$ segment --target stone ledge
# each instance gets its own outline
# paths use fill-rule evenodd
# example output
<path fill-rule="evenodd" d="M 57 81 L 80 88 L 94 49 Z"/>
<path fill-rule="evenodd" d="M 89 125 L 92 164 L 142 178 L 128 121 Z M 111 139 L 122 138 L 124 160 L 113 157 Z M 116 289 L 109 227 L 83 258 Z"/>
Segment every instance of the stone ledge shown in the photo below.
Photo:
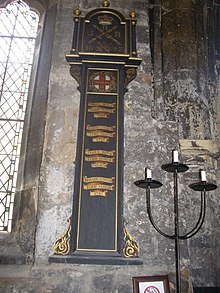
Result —
<path fill-rule="evenodd" d="M 180 145 L 180 148 L 184 162 L 185 163 L 190 167 L 190 169 L 188 173 L 193 173 L 197 176 L 200 169 L 205 169 L 207 172 L 209 179 L 215 181 L 217 180 L 216 176 L 216 172 L 218 168 L 218 164 L 219 150 L 217 145 L 214 141 L 210 140 L 192 140 L 184 139 L 186 140 L 181 140 L 179 141 Z"/>
<path fill-rule="evenodd" d="M 99 256 L 95 255 L 95 256 L 75 255 L 59 256 L 61 255 L 53 255 L 49 257 L 49 262 L 52 263 L 59 263 L 88 264 L 107 265 L 141 265 L 144 263 L 138 258 L 128 258 L 116 256 Z"/>
<path fill-rule="evenodd" d="M 216 154 L 220 151 L 219 150 L 216 143 L 211 140 L 201 140 L 197 139 L 195 140 L 183 139 L 185 140 L 180 140 L 180 147 L 182 152 L 191 152 L 191 154 L 193 150 L 193 152 L 206 153 Z"/>

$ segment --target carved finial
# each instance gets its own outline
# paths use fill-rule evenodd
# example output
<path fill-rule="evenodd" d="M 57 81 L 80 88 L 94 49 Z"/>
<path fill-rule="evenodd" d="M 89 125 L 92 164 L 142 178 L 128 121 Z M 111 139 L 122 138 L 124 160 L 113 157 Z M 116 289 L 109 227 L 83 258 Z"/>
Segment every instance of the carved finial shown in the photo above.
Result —
<path fill-rule="evenodd" d="M 132 10 L 129 15 L 132 20 L 135 20 L 137 18 L 137 14 L 135 10 Z"/>
<path fill-rule="evenodd" d="M 81 11 L 79 7 L 77 7 L 77 8 L 73 10 L 73 14 L 78 17 L 81 15 Z"/>
<path fill-rule="evenodd" d="M 104 0 L 102 3 L 102 6 L 105 7 L 109 7 L 110 6 L 110 2 L 108 0 Z"/>

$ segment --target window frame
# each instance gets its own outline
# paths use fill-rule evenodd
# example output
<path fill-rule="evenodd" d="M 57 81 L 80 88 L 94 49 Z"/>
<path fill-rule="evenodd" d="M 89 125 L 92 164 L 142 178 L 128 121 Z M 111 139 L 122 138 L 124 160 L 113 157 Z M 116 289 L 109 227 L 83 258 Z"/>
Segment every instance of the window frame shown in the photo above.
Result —
<path fill-rule="evenodd" d="M 32 53 L 25 55 L 23 51 L 21 51 L 26 59 L 21 63 L 19 59 L 13 60 L 7 57 L 5 61 L 3 59 L 3 67 L 5 64 L 4 72 L 6 73 L 5 80 L 3 80 L 3 102 L 2 107 L 6 102 L 6 95 L 10 94 L 10 98 L 14 101 L 16 101 L 15 106 L 15 110 L 13 105 L 10 105 L 12 110 L 14 113 L 12 117 L 8 116 L 7 111 L 10 111 L 8 107 L 6 109 L 6 114 L 2 111 L 2 125 L 7 128 L 12 122 L 13 126 L 10 131 L 12 130 L 14 134 L 13 137 L 9 136 L 11 142 L 10 147 L 16 147 L 12 154 L 6 151 L 6 158 L 3 153 L 3 160 L 7 159 L 14 157 L 14 166 L 12 170 L 14 169 L 13 173 L 13 179 L 9 188 L 8 192 L 11 192 L 10 198 L 15 196 L 15 193 L 18 188 L 18 178 L 14 178 L 16 176 L 20 174 L 19 169 L 19 165 L 15 167 L 20 162 L 21 152 L 21 146 L 22 142 L 25 143 L 23 137 L 23 131 L 25 124 L 25 119 L 27 112 L 27 105 L 29 101 L 30 93 L 30 85 L 34 83 L 34 79 L 31 83 L 31 80 L 33 71 L 32 69 L 34 61 L 35 60 L 31 59 L 31 64 L 26 64 L 29 57 L 33 58 L 35 53 L 37 32 L 36 30 L 36 37 L 33 36 L 34 44 L 25 43 L 26 46 L 31 49 Z M 6 52 L 12 53 L 16 51 L 13 44 L 17 45 L 17 41 L 23 44 L 23 40 L 27 42 L 26 32 L 24 30 L 24 34 L 18 35 L 15 28 L 16 23 L 20 23 L 20 11 L 19 15 L 15 7 L 13 9 L 16 14 L 12 13 L 12 17 L 14 16 L 14 22 L 12 23 L 13 31 L 15 30 L 15 36 L 13 32 L 12 32 L 7 34 L 7 38 L 11 40 L 11 43 Z M 14 73 L 16 77 L 16 66 L 19 66 L 18 69 L 21 70 L 21 74 L 18 79 L 18 84 L 12 91 L 8 88 L 7 83 L 7 79 L 9 78 L 9 73 L 8 69 L 13 68 L 12 76 Z M 1 230 L 0 234 L 4 234 L 11 233 L 11 226 L 13 225 L 8 222 L 13 220 L 14 201 L 12 207 L 10 199 L 9 216 L 12 212 L 12 217 L 8 218 L 7 230 Z M 33 11 L 38 17 L 36 24 L 38 31 L 39 17 L 39 13 L 32 9 L 23 1 L 21 4 L 21 12 L 23 9 L 23 2 L 29 8 L 31 12 Z M 22 104 L 23 108 L 19 110 L 17 104 L 18 103 L 22 102 L 21 96 L 18 97 L 18 91 L 23 91 L 23 97 L 24 104 Z M 21 138 L 17 139 L 17 143 L 15 143 L 15 129 L 20 132 L 22 128 Z M 21 85 L 22 78 L 26 78 L 29 83 L 27 87 L 25 84 Z M 15 1 L 17 8 L 21 3 L 16 2 Z M 24 76 L 26 70 L 28 70 L 27 77 Z M 4 8 L 0 8 L 6 10 L 10 3 Z M 8 175 L 3 172 L 3 178 Z M 2 137 L 7 137 L 6 132 Z M 8 164 L 8 171 L 10 171 L 11 167 L 10 168 Z M 9 83 L 13 80 L 9 79 Z M 4 81 L 6 82 L 6 86 L 5 87 Z M 18 121 L 13 121 L 14 118 Z M 7 185 L 10 184 L 7 180 Z M 5 40 L 6 37 L 2 36 Z M 5 196 L 9 196 L 6 193 Z M 4 212 L 3 214 L 3 220 L 4 218 Z M 11 8 L 9 6 L 9 11 Z M 26 8 L 23 10 L 26 11 Z M 18 111 L 20 111 L 20 115 Z"/>
<path fill-rule="evenodd" d="M 30 84 L 24 125 L 17 182 L 17 188 L 15 196 L 13 216 L 12 229 L 12 233 L 0 233 L 0 264 L 19 264 L 28 263 L 33 264 L 34 260 L 35 238 L 37 221 L 38 203 L 38 191 L 40 187 L 40 171 L 43 153 L 43 149 L 45 125 L 45 119 L 47 111 L 48 91 L 49 78 L 52 56 L 54 35 L 56 19 L 57 3 L 48 7 L 48 1 L 24 1 L 29 5 L 30 9 L 38 12 L 39 16 L 39 23 L 35 46 L 35 50 L 30 81 Z M 0 3 L 1 8 L 3 3 Z"/>

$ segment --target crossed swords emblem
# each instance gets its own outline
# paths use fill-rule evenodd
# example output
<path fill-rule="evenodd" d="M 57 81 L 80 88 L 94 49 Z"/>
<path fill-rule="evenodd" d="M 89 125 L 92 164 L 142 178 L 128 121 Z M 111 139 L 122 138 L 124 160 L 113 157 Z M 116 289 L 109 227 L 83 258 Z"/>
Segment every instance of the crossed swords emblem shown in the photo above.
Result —
<path fill-rule="evenodd" d="M 106 51 L 110 51 L 108 45 L 99 41 L 101 41 L 103 37 L 107 38 L 107 39 L 112 41 L 115 45 L 120 46 L 121 46 L 121 44 L 118 40 L 113 37 L 112 37 L 111 33 L 117 29 L 117 26 L 115 26 L 109 29 L 107 29 L 107 26 L 103 26 L 103 29 L 97 26 L 98 25 L 93 25 L 94 28 L 101 34 L 96 37 L 92 38 L 89 42 L 89 44 L 91 44 L 95 42 L 97 42 L 97 45 L 99 45 L 101 49 L 105 50 Z"/>

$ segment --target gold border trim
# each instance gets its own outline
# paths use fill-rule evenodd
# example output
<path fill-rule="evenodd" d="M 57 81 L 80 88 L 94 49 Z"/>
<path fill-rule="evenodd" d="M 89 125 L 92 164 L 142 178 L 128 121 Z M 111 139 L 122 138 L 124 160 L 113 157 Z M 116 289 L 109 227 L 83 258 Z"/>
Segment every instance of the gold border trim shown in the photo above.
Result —
<path fill-rule="evenodd" d="M 124 65 L 125 63 L 126 62 L 122 62 L 118 61 L 120 62 L 114 61 L 108 61 L 102 60 L 104 61 L 90 60 L 82 60 L 83 63 L 93 63 L 97 64 L 95 63 L 108 64 L 120 64 Z"/>
<path fill-rule="evenodd" d="M 106 95 L 106 93 L 104 92 L 87 92 L 87 94 L 92 95 Z M 116 96 L 119 94 L 115 93 L 108 93 L 108 95 L 112 96 Z"/>
<path fill-rule="evenodd" d="M 106 14 L 108 13 L 114 15 L 120 20 L 120 24 L 125 25 L 126 23 L 126 18 L 124 22 L 121 18 L 121 16 L 124 18 L 125 17 L 119 12 L 115 10 L 116 11 L 112 11 L 111 7 L 109 10 L 102 10 L 101 7 L 98 11 L 94 11 L 94 13 L 91 13 L 92 11 L 88 13 L 85 17 L 85 21 L 88 22 L 90 22 L 90 19 L 94 16 L 101 13 L 106 13 Z M 88 17 L 90 18 L 87 18 L 90 13 L 92 14 Z M 120 17 L 119 13 L 121 14 L 121 15 Z"/>
<path fill-rule="evenodd" d="M 96 56 L 94 55 L 101 56 L 111 56 L 115 57 L 113 56 L 122 57 L 130 57 L 130 55 L 128 54 L 122 54 L 116 53 L 118 54 L 108 53 L 102 53 L 94 52 L 96 53 L 92 52 L 78 52 L 79 55 L 91 55 Z M 75 54 L 74 56 L 76 56 Z"/>
<path fill-rule="evenodd" d="M 102 249 L 104 250 L 100 249 L 84 249 L 80 248 L 82 249 L 77 249 L 77 251 L 81 251 L 96 252 L 117 252 L 117 250 L 106 250 Z"/>

